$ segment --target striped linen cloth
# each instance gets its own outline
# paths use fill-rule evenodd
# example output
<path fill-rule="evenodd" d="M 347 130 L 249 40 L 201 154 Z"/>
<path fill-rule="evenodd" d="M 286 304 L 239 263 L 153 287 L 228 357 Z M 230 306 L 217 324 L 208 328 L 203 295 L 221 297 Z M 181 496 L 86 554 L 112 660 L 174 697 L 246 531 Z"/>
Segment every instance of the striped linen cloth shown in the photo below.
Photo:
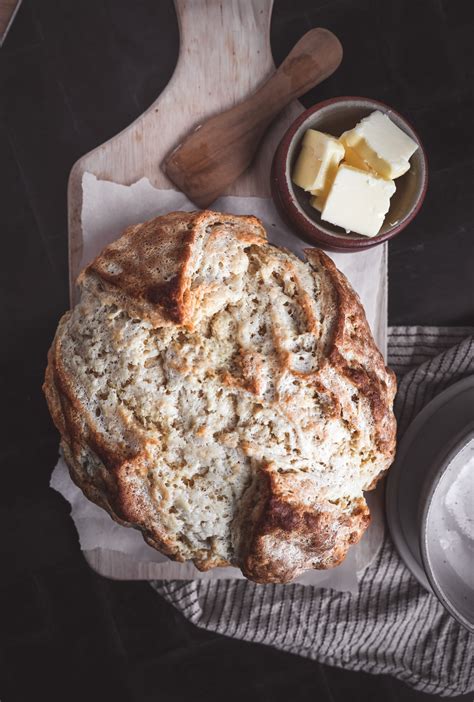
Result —
<path fill-rule="evenodd" d="M 436 598 L 423 589 L 404 565 L 387 532 L 380 553 L 361 576 L 358 594 L 344 593 L 297 584 L 261 586 L 244 580 L 180 581 L 154 581 L 151 586 L 196 625 L 228 636 L 269 645 L 331 665 L 378 674 L 391 674 L 423 692 L 448 696 L 463 694 L 474 688 L 474 638 L 447 614 Z M 398 375 L 399 384 L 395 408 L 401 435 L 419 411 L 438 393 L 460 379 L 474 373 L 474 328 L 394 327 L 389 330 L 388 362 Z"/>

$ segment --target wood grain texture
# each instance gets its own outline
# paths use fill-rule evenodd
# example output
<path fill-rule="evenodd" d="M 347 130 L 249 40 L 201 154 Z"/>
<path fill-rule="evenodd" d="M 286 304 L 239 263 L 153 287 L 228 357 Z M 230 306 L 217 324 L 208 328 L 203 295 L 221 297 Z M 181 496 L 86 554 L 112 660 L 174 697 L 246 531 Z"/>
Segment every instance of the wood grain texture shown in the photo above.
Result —
<path fill-rule="evenodd" d="M 72 304 L 76 299 L 75 281 L 79 271 L 82 249 L 81 215 L 82 205 L 82 175 L 89 171 L 99 178 L 129 185 L 146 175 L 155 187 L 169 189 L 174 187 L 160 166 L 166 156 L 193 127 L 215 114 L 234 106 L 259 88 L 275 70 L 269 39 L 270 22 L 273 0 L 246 0 L 245 5 L 239 0 L 199 0 L 175 0 L 180 32 L 180 52 L 175 71 L 166 88 L 148 110 L 122 132 L 77 161 L 70 174 L 68 196 L 70 291 Z M 274 152 L 283 134 L 303 108 L 299 102 L 292 102 L 270 126 L 259 147 L 252 165 L 227 190 L 225 194 L 270 197 L 270 168 Z M 85 552 L 85 557 L 94 570 L 108 577 L 120 579 L 158 579 L 163 577 L 160 564 L 135 562 L 123 554 L 101 549 Z M 360 566 L 370 561 L 376 549 L 369 537 L 360 552 Z M 380 306 L 382 323 L 386 327 L 386 291 L 384 287 Z M 386 267 L 386 254 L 384 250 L 384 271 Z"/>

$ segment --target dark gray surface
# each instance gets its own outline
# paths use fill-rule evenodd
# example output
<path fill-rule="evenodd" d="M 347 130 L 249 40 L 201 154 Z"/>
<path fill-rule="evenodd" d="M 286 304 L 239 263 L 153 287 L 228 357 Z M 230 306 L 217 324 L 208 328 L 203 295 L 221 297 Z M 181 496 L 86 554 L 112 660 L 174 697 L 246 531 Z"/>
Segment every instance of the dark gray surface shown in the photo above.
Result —
<path fill-rule="evenodd" d="M 69 171 L 76 158 L 125 127 L 155 99 L 170 78 L 177 58 L 178 30 L 171 0 L 25 0 L 0 53 L 0 178 L 2 233 L 1 291 L 2 489 L 0 495 L 0 519 L 2 578 L 0 589 L 0 699 L 4 702 L 36 699 L 193 700 L 296 700 L 363 701 L 431 699 L 392 680 L 332 669 L 266 648 L 228 640 L 198 631 L 158 597 L 147 584 L 106 581 L 90 571 L 83 560 L 65 502 L 47 487 L 58 443 L 40 391 L 47 350 L 60 315 L 67 306 L 66 184 Z M 306 105 L 334 95 L 357 94 L 385 100 L 413 122 L 428 150 L 431 181 L 425 206 L 414 224 L 390 246 L 390 322 L 398 324 L 470 324 L 474 309 L 472 275 L 474 252 L 472 193 L 473 143 L 469 132 L 474 122 L 472 66 L 473 6 L 470 0 L 277 0 L 272 23 L 272 48 L 279 63 L 294 43 L 311 26 L 326 26 L 339 35 L 345 48 L 345 60 L 336 75 L 303 99 Z"/>

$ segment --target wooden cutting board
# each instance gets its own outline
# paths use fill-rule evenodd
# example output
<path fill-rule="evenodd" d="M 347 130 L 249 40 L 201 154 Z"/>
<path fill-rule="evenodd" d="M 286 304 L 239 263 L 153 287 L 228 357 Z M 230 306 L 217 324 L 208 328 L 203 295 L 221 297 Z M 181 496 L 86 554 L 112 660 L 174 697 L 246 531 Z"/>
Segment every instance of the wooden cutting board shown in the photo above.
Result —
<path fill-rule="evenodd" d="M 70 175 L 68 195 L 70 291 L 72 304 L 76 301 L 75 281 L 80 269 L 82 246 L 81 214 L 82 206 L 82 175 L 88 171 L 99 178 L 128 185 L 146 176 L 155 187 L 170 189 L 174 187 L 159 167 L 165 156 L 196 125 L 204 119 L 234 105 L 256 89 L 274 69 L 269 37 L 273 0 L 175 0 L 180 33 L 180 51 L 176 69 L 167 87 L 147 111 L 122 132 L 84 156 L 74 166 Z M 235 182 L 226 194 L 270 197 L 269 175 L 271 163 L 276 146 L 289 125 L 304 108 L 295 101 L 280 115 L 263 140 L 252 167 Z M 123 554 L 102 549 L 84 552 L 89 564 L 102 575 L 123 579 L 152 579 L 158 577 L 153 564 L 138 563 Z"/>

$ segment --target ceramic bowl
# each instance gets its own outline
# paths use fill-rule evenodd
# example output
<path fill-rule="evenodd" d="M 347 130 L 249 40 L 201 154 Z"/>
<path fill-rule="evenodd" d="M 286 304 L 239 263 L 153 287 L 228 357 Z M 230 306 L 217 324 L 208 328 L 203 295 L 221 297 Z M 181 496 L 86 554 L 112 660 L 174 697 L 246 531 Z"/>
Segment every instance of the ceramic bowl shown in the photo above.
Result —
<path fill-rule="evenodd" d="M 445 607 L 465 628 L 474 634 L 474 536 L 473 532 L 474 508 L 472 502 L 472 481 L 469 490 L 469 482 L 474 480 L 473 468 L 474 456 L 474 422 L 468 428 L 455 438 L 451 446 L 431 473 L 424 492 L 420 529 L 421 533 L 421 553 L 423 565 L 433 591 Z M 460 482 L 460 476 L 465 479 Z"/>
<path fill-rule="evenodd" d="M 436 595 L 451 615 L 470 631 L 474 631 L 474 571 L 470 555 L 474 553 L 474 541 L 465 540 L 460 550 L 454 551 L 459 545 L 459 516 L 465 518 L 470 509 L 463 497 L 456 506 L 459 495 L 448 494 L 460 469 L 467 461 L 466 453 L 474 450 L 474 376 L 469 376 L 448 387 L 428 403 L 419 413 L 404 434 L 397 448 L 396 460 L 388 473 L 386 488 L 386 516 L 393 541 L 403 561 L 424 588 Z"/>
<path fill-rule="evenodd" d="M 402 231 L 411 221 L 420 209 L 427 189 L 428 173 L 426 155 L 417 134 L 406 120 L 391 108 L 381 102 L 361 97 L 339 97 L 322 102 L 308 109 L 298 117 L 285 134 L 276 151 L 272 165 L 271 180 L 272 195 L 277 208 L 284 219 L 307 241 L 329 250 L 350 252 L 370 248 L 390 239 Z M 337 136 L 350 129 L 375 110 L 386 113 L 394 123 L 409 135 L 420 146 L 410 159 L 411 167 L 407 173 L 396 179 L 396 193 L 392 196 L 390 207 L 381 230 L 377 236 L 369 238 L 356 234 L 348 234 L 341 228 L 322 221 L 320 213 L 309 205 L 310 194 L 293 184 L 291 176 L 303 136 L 307 129 L 312 128 Z"/>

